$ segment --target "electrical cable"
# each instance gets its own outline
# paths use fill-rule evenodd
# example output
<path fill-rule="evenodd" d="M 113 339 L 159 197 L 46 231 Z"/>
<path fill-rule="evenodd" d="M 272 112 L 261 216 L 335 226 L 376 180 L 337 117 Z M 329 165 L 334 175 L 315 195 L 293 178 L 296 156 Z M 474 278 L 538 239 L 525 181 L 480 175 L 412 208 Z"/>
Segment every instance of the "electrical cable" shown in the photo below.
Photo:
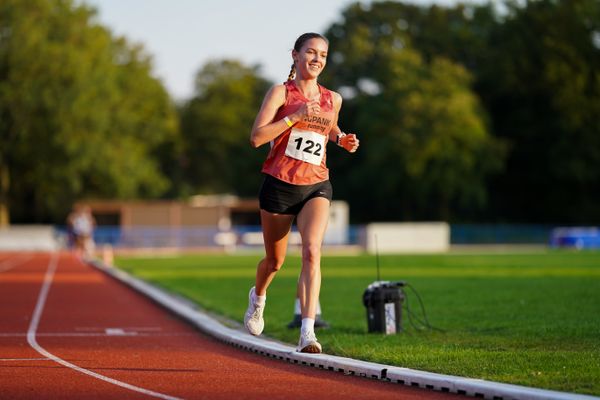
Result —
<path fill-rule="evenodd" d="M 419 302 L 421 308 L 421 312 L 423 316 L 425 321 L 421 320 L 417 315 L 413 313 L 410 309 L 407 295 L 404 296 L 405 300 L 406 310 L 408 317 L 409 322 L 414 329 L 418 331 L 423 331 L 427 329 L 433 330 L 441 332 L 445 332 L 445 330 L 432 326 L 429 322 L 425 309 L 424 304 L 420 296 L 416 290 L 413 286 L 404 281 L 397 281 L 398 287 L 407 286 L 413 291 L 417 298 Z M 377 278 L 377 282 L 380 282 L 380 265 L 378 244 L 377 237 L 376 233 L 374 237 L 375 241 L 375 252 L 376 258 Z M 412 319 L 414 317 L 421 325 L 420 327 L 416 326 Z"/>
<path fill-rule="evenodd" d="M 432 326 L 429 321 L 426 312 L 423 301 L 422 301 L 421 297 L 417 291 L 411 284 L 405 283 L 405 286 L 409 287 L 416 296 L 419 302 L 424 321 L 419 318 L 416 314 L 411 311 L 409 305 L 408 296 L 405 296 L 406 309 L 409 321 L 409 322 L 414 329 L 421 331 L 428 329 L 437 331 L 441 332 L 445 332 L 445 330 Z M 421 326 L 416 326 L 412 319 L 414 317 Z"/>
<path fill-rule="evenodd" d="M 406 315 L 408 316 L 408 320 L 410 324 L 415 330 L 419 331 L 424 330 L 424 328 L 420 326 L 416 326 L 412 319 L 412 313 L 410 310 L 408 296 L 405 296 L 405 301 L 404 308 L 406 311 Z"/>
<path fill-rule="evenodd" d="M 408 296 L 405 296 L 405 306 L 406 314 L 408 318 L 408 321 L 413 328 L 414 329 L 418 331 L 421 331 L 425 329 L 425 328 L 421 326 L 417 326 L 413 320 L 413 314 L 410 309 L 409 301 Z"/>

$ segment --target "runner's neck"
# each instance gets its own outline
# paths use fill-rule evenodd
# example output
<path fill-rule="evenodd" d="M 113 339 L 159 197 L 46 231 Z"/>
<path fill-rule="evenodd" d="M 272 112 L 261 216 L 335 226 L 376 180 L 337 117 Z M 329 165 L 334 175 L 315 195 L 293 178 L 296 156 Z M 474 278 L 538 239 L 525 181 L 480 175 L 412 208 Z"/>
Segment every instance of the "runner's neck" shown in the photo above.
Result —
<path fill-rule="evenodd" d="M 300 92 L 306 99 L 311 100 L 319 101 L 321 94 L 319 86 L 315 80 L 296 80 L 295 83 L 297 87 Z"/>

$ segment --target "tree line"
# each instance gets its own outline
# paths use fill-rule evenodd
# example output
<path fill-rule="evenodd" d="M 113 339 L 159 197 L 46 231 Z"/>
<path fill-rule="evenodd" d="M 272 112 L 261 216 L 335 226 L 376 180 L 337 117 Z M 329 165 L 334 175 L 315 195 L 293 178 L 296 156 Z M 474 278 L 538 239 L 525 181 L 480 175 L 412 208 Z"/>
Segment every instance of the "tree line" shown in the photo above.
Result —
<path fill-rule="evenodd" d="M 325 33 L 331 42 L 328 63 L 320 82 L 345 97 L 339 126 L 360 136 L 362 148 L 352 157 L 331 145 L 328 154 L 336 198 L 349 201 L 353 222 L 404 220 L 445 220 L 451 222 L 492 222 L 586 224 L 600 223 L 600 92 L 600 3 L 595 0 L 543 0 L 519 2 L 508 0 L 502 4 L 423 6 L 394 2 L 349 5 Z M 70 0 L 5 0 L 0 9 L 0 221 L 27 222 L 62 222 L 73 200 L 89 198 L 182 198 L 199 193 L 229 193 L 255 198 L 261 181 L 260 167 L 268 149 L 251 149 L 248 141 L 250 129 L 265 92 L 273 84 L 263 77 L 259 66 L 250 66 L 236 60 L 212 60 L 198 70 L 193 98 L 176 105 L 152 73 L 151 56 L 141 47 L 111 33 L 97 22 L 94 9 Z"/>

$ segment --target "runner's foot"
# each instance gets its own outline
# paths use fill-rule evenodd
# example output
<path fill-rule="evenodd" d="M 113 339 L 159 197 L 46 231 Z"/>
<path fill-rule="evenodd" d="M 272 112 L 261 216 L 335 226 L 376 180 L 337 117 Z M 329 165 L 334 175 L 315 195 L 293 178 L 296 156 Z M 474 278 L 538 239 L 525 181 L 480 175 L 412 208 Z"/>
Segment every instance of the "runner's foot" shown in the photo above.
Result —
<path fill-rule="evenodd" d="M 310 332 L 301 333 L 297 350 L 298 352 L 307 353 L 322 353 L 322 348 L 315 335 L 313 331 L 308 331 Z"/>
<path fill-rule="evenodd" d="M 263 315 L 265 304 L 257 304 L 255 298 L 255 287 L 251 287 L 249 294 L 249 304 L 247 310 L 245 314 L 244 321 L 245 326 L 249 333 L 253 335 L 257 336 L 261 334 L 264 328 L 264 322 Z"/>

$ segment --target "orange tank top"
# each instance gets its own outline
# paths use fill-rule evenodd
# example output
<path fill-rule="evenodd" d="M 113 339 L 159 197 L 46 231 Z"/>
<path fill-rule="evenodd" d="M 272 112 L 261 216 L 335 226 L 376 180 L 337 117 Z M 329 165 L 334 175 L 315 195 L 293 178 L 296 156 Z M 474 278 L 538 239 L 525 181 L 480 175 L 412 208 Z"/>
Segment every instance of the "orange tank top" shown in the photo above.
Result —
<path fill-rule="evenodd" d="M 333 126 L 335 110 L 331 91 L 319 85 L 321 111 L 319 115 L 306 117 L 285 131 L 271 142 L 271 149 L 262 167 L 263 172 L 285 182 L 297 185 L 308 185 L 318 183 L 329 179 L 329 172 L 326 166 L 326 146 L 329 138 L 329 134 Z M 284 105 L 280 107 L 274 119 L 275 122 L 295 112 L 305 103 L 309 101 L 299 90 L 294 81 L 289 81 L 284 84 L 286 88 L 286 100 Z"/>

